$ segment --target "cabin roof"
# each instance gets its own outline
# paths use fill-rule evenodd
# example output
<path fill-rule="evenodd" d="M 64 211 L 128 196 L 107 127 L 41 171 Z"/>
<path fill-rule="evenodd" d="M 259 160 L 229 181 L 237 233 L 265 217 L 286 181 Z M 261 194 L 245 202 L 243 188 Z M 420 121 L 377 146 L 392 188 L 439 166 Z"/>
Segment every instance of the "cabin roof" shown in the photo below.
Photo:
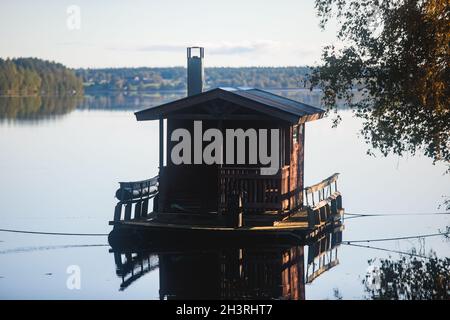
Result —
<path fill-rule="evenodd" d="M 190 96 L 164 104 L 155 106 L 136 112 L 135 114 L 138 121 L 153 120 L 168 118 L 170 119 L 172 114 L 186 108 L 216 100 L 223 100 L 255 111 L 264 114 L 270 118 L 274 118 L 291 123 L 297 123 L 321 119 L 325 111 L 322 109 L 305 104 L 301 102 L 286 98 L 263 90 L 252 88 L 216 88 L 196 95 Z"/>

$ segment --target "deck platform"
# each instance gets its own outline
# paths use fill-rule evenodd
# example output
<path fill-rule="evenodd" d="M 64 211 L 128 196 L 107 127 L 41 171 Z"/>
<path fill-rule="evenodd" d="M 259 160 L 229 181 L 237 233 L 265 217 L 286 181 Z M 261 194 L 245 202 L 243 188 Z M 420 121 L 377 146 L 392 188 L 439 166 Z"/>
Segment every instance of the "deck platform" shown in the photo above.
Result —
<path fill-rule="evenodd" d="M 108 223 L 114 227 L 109 236 L 110 245 L 126 245 L 135 246 L 139 243 L 159 242 L 163 243 L 196 242 L 205 244 L 209 241 L 224 243 L 233 242 L 248 243 L 256 241 L 261 241 L 268 243 L 274 239 L 278 242 L 296 242 L 311 239 L 328 230 L 332 230 L 342 225 L 343 213 L 341 195 L 335 184 L 337 178 L 336 174 L 305 190 L 306 201 L 311 200 L 312 204 L 293 210 L 266 210 L 262 213 L 247 209 L 240 194 L 229 194 L 228 199 L 228 205 L 226 210 L 219 210 L 215 212 L 206 212 L 198 210 L 162 212 L 158 211 L 148 212 L 149 201 L 156 193 L 150 190 L 156 179 L 142 181 L 130 183 L 122 183 L 122 188 L 117 191 L 119 202 L 115 207 L 114 220 Z M 334 192 L 330 186 L 335 185 Z"/>
<path fill-rule="evenodd" d="M 159 228 L 180 229 L 193 230 L 216 231 L 222 231 L 245 232 L 251 231 L 256 232 L 260 231 L 291 230 L 309 230 L 308 221 L 301 222 L 297 221 L 293 222 L 287 221 L 282 221 L 272 226 L 244 226 L 235 228 L 231 227 L 210 225 L 194 224 L 165 223 L 159 222 L 155 219 L 140 219 L 138 220 L 131 220 L 127 221 L 111 222 L 112 225 L 117 226 L 122 226 L 141 227 L 150 229 Z"/>
<path fill-rule="evenodd" d="M 144 218 L 129 220 L 113 221 L 109 223 L 115 227 L 109 237 L 109 243 L 114 247 L 130 247 L 135 248 L 139 246 L 145 247 L 150 244 L 154 245 L 159 243 L 191 246 L 197 243 L 205 247 L 209 245 L 215 246 L 219 244 L 224 245 L 260 243 L 270 243 L 274 241 L 279 244 L 284 243 L 289 244 L 305 242 L 313 239 L 323 233 L 343 227 L 340 219 L 330 219 L 318 225 L 311 227 L 307 220 L 306 211 L 281 221 L 277 221 L 273 225 L 229 227 L 224 224 L 211 224 L 211 221 L 206 221 L 187 219 L 173 219 L 171 223 L 159 220 L 155 215 Z"/>

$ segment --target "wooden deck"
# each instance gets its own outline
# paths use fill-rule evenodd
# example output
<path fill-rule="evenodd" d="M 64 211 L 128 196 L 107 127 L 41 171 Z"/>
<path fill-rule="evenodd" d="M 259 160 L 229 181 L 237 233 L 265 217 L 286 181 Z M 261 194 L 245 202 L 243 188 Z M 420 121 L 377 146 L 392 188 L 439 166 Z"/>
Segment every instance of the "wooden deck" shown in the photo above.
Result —
<path fill-rule="evenodd" d="M 147 212 L 148 202 L 155 194 L 155 192 L 149 192 L 150 186 L 156 183 L 155 179 L 142 181 L 137 184 L 129 183 L 123 184 L 127 189 L 127 194 L 134 195 L 133 197 L 123 197 L 116 207 L 114 218 L 110 223 L 114 228 L 110 235 L 110 242 L 119 243 L 118 239 L 133 238 L 135 242 L 141 239 L 156 241 L 195 241 L 204 242 L 208 239 L 219 240 L 223 243 L 230 240 L 258 238 L 289 238 L 293 240 L 303 240 L 314 237 L 325 230 L 329 230 L 341 225 L 344 210 L 342 206 L 341 194 L 337 190 L 336 184 L 337 174 L 311 187 L 305 188 L 307 199 L 311 198 L 312 205 L 306 206 L 293 212 L 282 214 L 277 211 L 267 211 L 263 213 L 251 213 L 245 211 L 241 196 L 234 194 L 229 196 L 229 205 L 226 211 L 204 213 L 200 212 Z"/>
<path fill-rule="evenodd" d="M 132 220 L 109 222 L 115 227 L 109 236 L 109 243 L 114 248 L 146 248 L 150 245 L 157 246 L 191 247 L 199 246 L 205 248 L 218 246 L 223 247 L 240 245 L 283 244 L 294 244 L 305 243 L 319 237 L 323 234 L 344 227 L 339 219 L 330 219 L 314 226 L 310 225 L 305 212 L 301 212 L 293 219 L 286 219 L 269 226 L 252 226 L 230 227 L 223 225 L 216 225 L 205 223 L 175 221 L 171 223 L 158 221 L 157 218 L 136 219 Z"/>
<path fill-rule="evenodd" d="M 109 223 L 115 226 L 131 226 L 142 227 L 150 229 L 154 228 L 173 229 L 198 230 L 209 231 L 218 231 L 241 232 L 246 232 L 251 231 L 255 232 L 262 231 L 293 230 L 309 230 L 310 228 L 307 221 L 298 221 L 294 222 L 287 221 L 283 221 L 271 226 L 245 226 L 233 228 L 232 227 L 196 224 L 168 223 L 158 222 L 158 219 L 137 219 L 139 220 L 134 220 L 114 222 L 114 221 Z"/>

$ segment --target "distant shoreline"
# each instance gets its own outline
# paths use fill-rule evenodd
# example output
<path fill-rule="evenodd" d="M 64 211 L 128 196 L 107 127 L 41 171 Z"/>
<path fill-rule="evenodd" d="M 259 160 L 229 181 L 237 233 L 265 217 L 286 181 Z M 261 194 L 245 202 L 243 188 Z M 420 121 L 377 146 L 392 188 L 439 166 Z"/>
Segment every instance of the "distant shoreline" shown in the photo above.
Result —
<path fill-rule="evenodd" d="M 166 67 L 152 68 L 148 67 L 132 68 L 82 69 L 70 69 L 59 63 L 35 58 L 17 58 L 4 60 L 0 58 L 0 96 L 5 97 L 60 96 L 82 96 L 84 91 L 87 94 L 151 94 L 156 92 L 173 93 L 186 92 L 186 69 L 182 67 Z M 266 90 L 309 90 L 310 82 L 309 75 L 311 71 L 309 67 L 211 67 L 205 69 L 205 75 L 204 82 L 205 88 L 230 87 L 243 87 L 258 88 Z"/>
<path fill-rule="evenodd" d="M 87 90 L 85 89 L 83 94 L 79 94 L 73 95 L 69 94 L 57 95 L 50 94 L 50 95 L 45 94 L 43 95 L 34 94 L 22 95 L 19 94 L 9 95 L 0 94 L 0 98 L 31 98 L 35 97 L 62 98 L 82 98 L 85 96 L 100 94 L 99 95 L 117 94 L 132 95 L 163 93 L 185 94 L 187 91 L 183 89 L 178 90 L 164 89 L 157 89 L 138 91 L 112 90 L 97 90 L 99 89 L 91 90 Z M 303 91 L 320 92 L 320 89 L 313 89 L 312 91 L 308 88 L 278 88 L 261 88 L 262 90 L 273 91 L 293 91 L 291 92 L 299 91 Z M 204 90 L 206 91 L 214 88 L 209 88 Z"/>
<path fill-rule="evenodd" d="M 99 89 L 91 89 L 84 88 L 84 94 L 95 93 L 109 93 L 113 92 L 118 93 L 153 93 L 157 92 L 180 93 L 185 93 L 188 91 L 185 89 L 158 89 L 136 90 L 121 90 L 107 89 L 103 90 Z M 258 89 L 270 91 L 311 91 L 309 88 L 295 88 L 289 87 L 290 88 L 269 87 L 265 87 L 261 88 L 255 87 Z M 210 88 L 205 88 L 204 91 L 211 90 L 219 87 L 212 87 Z M 320 91 L 320 89 L 313 89 L 312 91 Z"/>

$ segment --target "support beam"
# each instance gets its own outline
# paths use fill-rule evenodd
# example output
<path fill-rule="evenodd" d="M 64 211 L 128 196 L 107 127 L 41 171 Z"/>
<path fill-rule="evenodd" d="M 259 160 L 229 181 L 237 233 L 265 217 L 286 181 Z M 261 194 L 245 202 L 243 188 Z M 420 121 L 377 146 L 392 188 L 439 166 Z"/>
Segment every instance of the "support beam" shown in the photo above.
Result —
<path fill-rule="evenodd" d="M 159 168 L 162 169 L 164 165 L 164 120 L 165 119 L 161 118 L 159 120 Z"/>

